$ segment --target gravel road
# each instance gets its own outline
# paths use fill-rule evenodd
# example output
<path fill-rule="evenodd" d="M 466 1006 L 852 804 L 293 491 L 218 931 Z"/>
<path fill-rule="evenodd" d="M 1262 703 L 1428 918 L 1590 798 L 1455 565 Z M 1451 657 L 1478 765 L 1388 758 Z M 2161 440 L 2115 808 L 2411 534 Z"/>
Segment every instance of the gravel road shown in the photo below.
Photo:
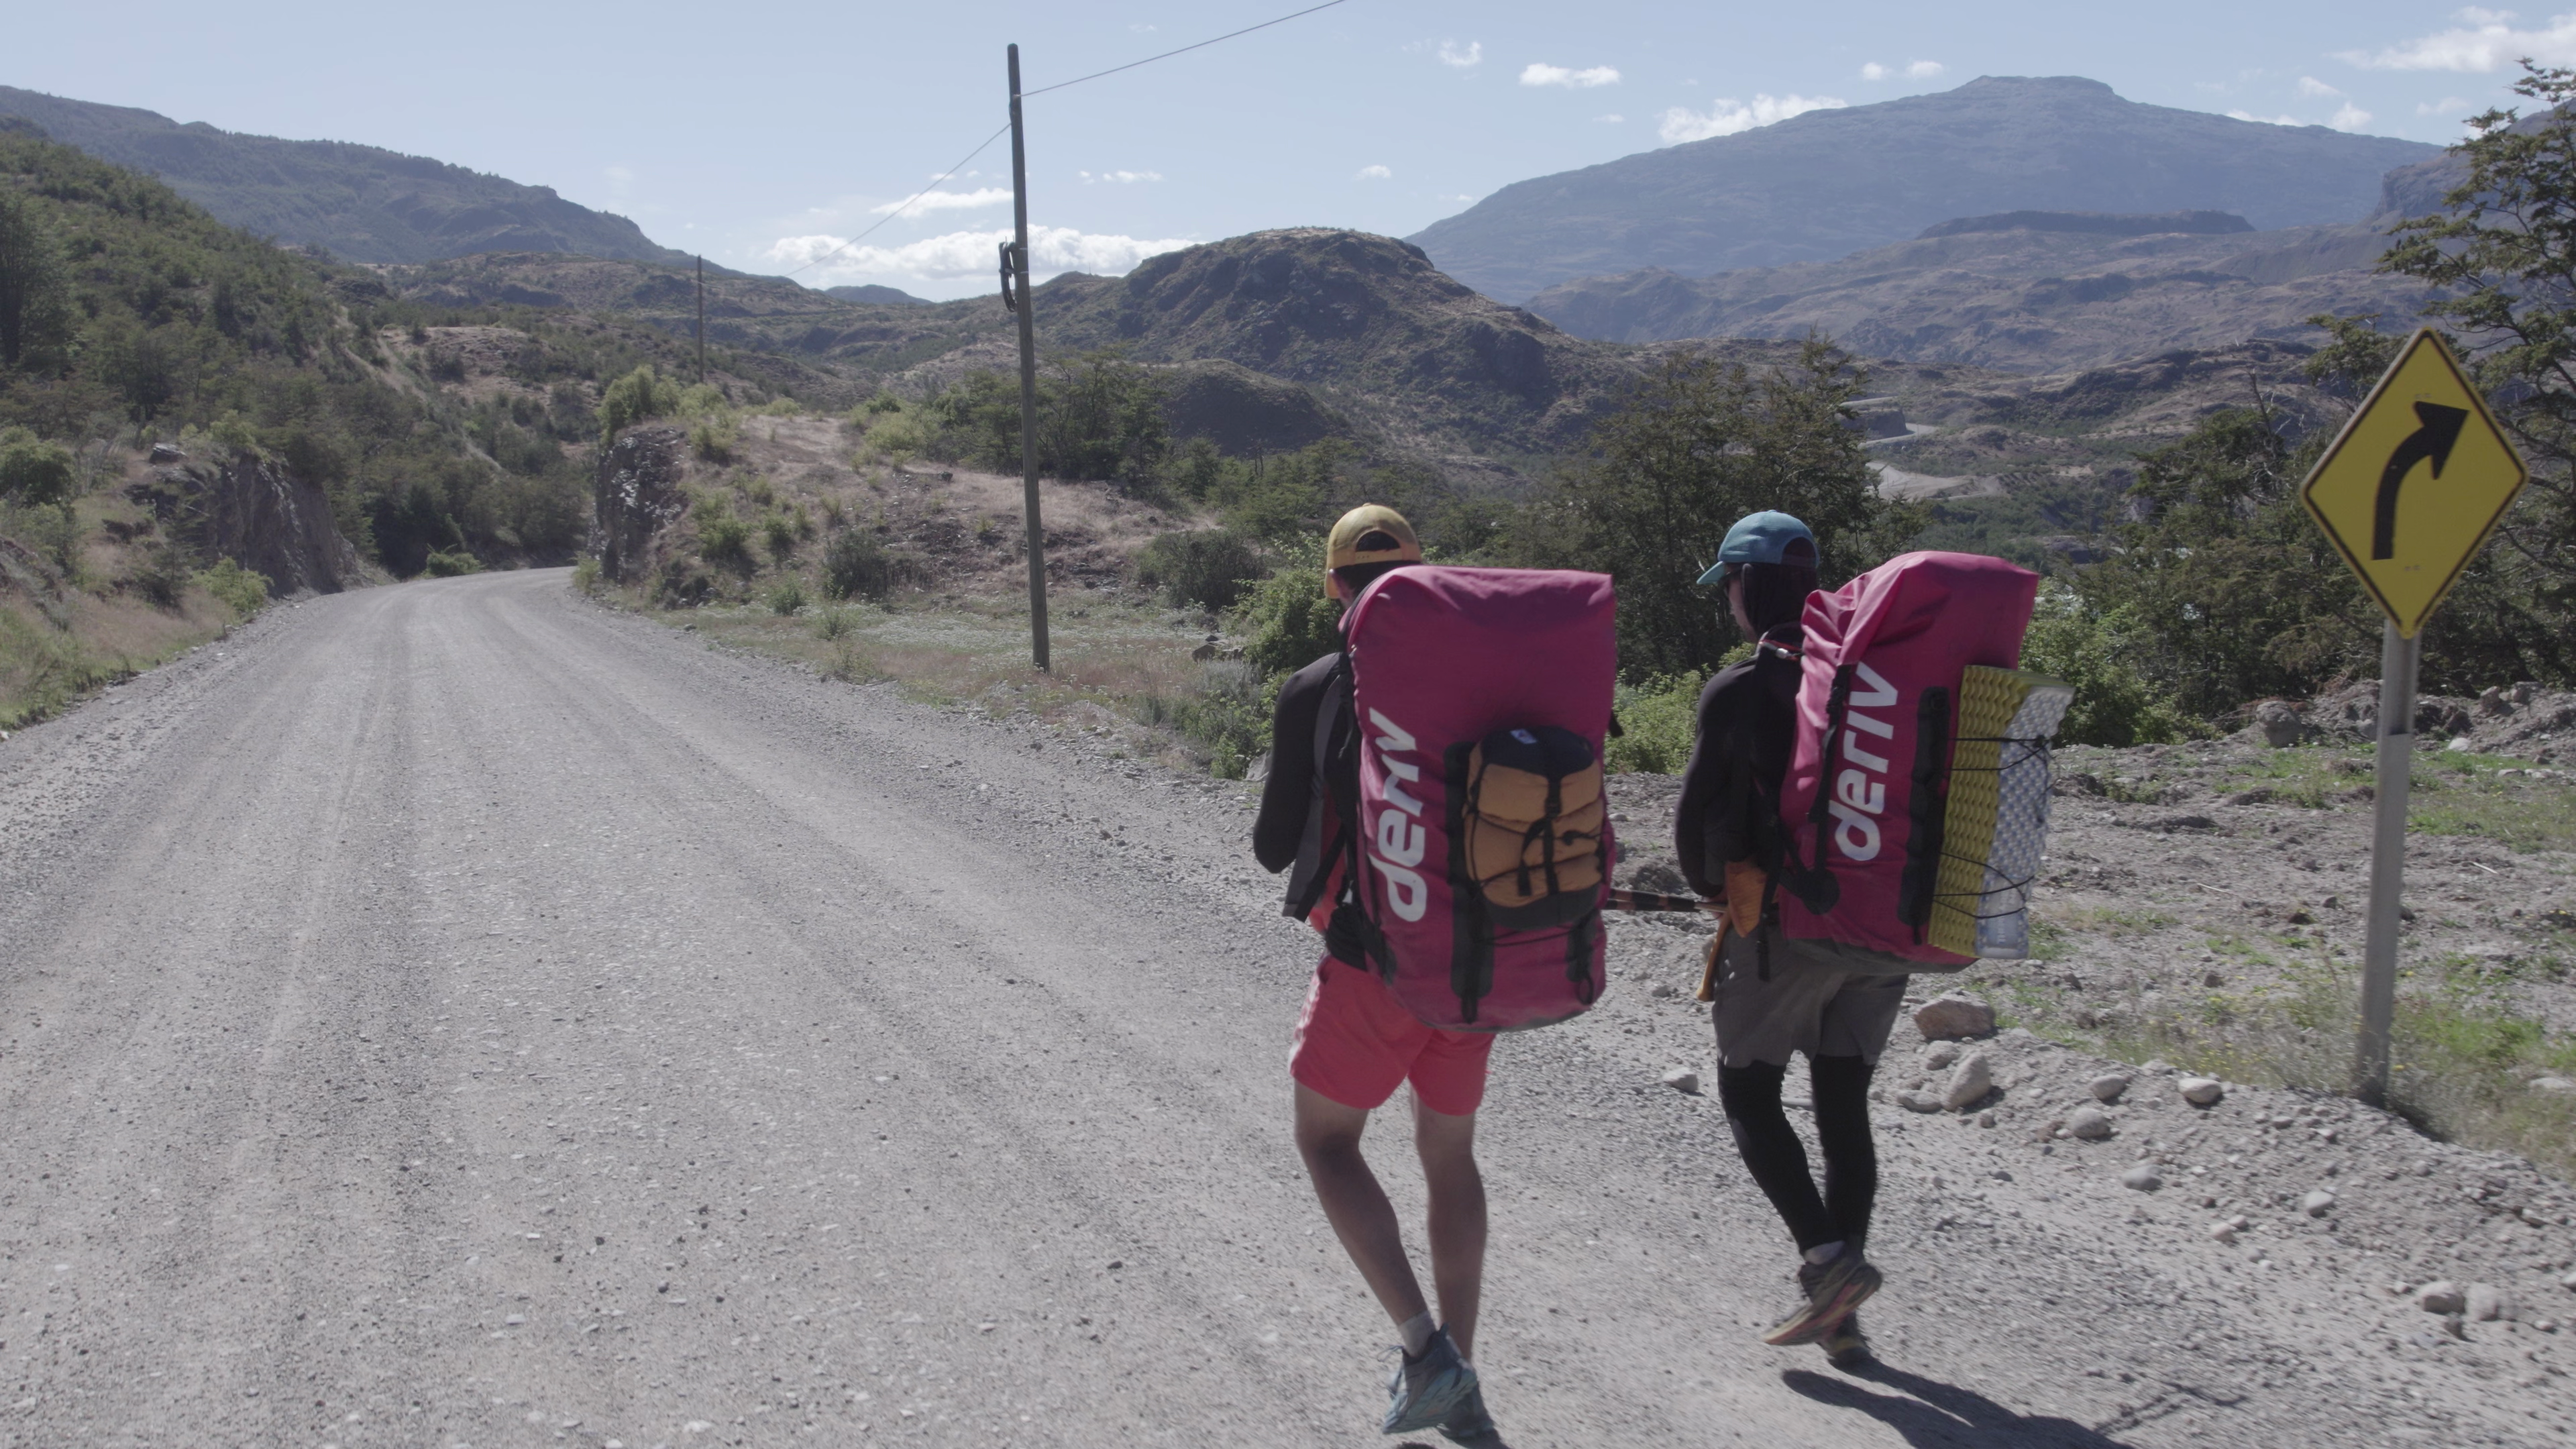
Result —
<path fill-rule="evenodd" d="M 1328 1234 L 1289 1146 L 1284 1049 L 1315 949 L 1249 862 L 1242 788 L 1175 778 L 1033 721 L 990 723 L 818 679 L 585 603 L 555 570 L 418 583 L 307 601 L 0 746 L 0 1432 L 21 1445 L 857 1444 L 1354 1446 L 1373 1443 L 1390 1331 Z M 1891 1287 L 1867 1313 L 1889 1367 L 1856 1379 L 1750 1338 L 1785 1305 L 1787 1242 L 1734 1161 L 1712 1101 L 1657 1084 L 1669 1065 L 1706 1066 L 1705 1018 L 1679 994 L 1699 937 L 1675 922 L 1620 923 L 1616 997 L 1584 1022 L 1501 1042 L 1483 1138 L 1496 1219 L 1482 1360 L 1494 1410 L 1516 1446 L 2567 1443 L 2569 1333 L 2506 1320 L 2439 1335 L 2350 1228 L 2282 1222 L 2267 1254 L 2211 1241 L 2205 1211 L 2117 1185 L 2147 1140 L 2188 1151 L 2178 1102 L 2124 1108 L 2120 1139 L 2083 1146 L 1889 1108 L 1881 1241 Z M 2436 1188 L 2491 1165 L 2341 1108 L 2340 1180 Z M 2082 1081 L 2100 1066 L 2028 1039 L 1993 1043 L 2009 1093 Z M 2542 1188 L 2506 1229 L 2470 1206 L 2457 1238 L 2512 1232 L 2517 1263 L 2569 1255 Z M 2264 1134 L 2289 1098 L 2236 1089 L 2234 1130 Z"/>

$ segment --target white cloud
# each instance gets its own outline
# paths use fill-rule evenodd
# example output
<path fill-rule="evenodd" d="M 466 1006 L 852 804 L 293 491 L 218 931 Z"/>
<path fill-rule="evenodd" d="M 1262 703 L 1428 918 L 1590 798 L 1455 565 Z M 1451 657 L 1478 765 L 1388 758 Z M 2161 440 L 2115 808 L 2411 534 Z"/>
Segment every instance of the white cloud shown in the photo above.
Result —
<path fill-rule="evenodd" d="M 1816 110 L 1842 108 L 1848 104 L 1842 99 L 1824 96 L 1806 97 L 1793 94 L 1782 98 L 1759 93 L 1749 105 L 1732 99 L 1718 98 L 1704 115 L 1678 106 L 1665 111 L 1659 121 L 1659 135 L 1668 144 L 1700 140 L 1735 134 Z"/>
<path fill-rule="evenodd" d="M 1863 63 L 1859 73 L 1862 79 L 1871 82 L 1878 82 L 1887 79 L 1893 72 L 1890 67 L 1874 61 Z"/>
<path fill-rule="evenodd" d="M 982 188 L 971 192 L 926 192 L 871 208 L 872 214 L 887 215 L 908 209 L 914 214 L 942 210 L 977 209 L 1011 201 L 1014 194 L 1011 190 L 1000 188 Z"/>
<path fill-rule="evenodd" d="M 828 257 L 807 280 L 809 285 L 829 285 L 832 281 L 892 276 L 937 280 L 987 276 L 996 269 L 999 244 L 1012 238 L 1011 230 L 955 232 L 892 247 L 858 246 Z M 1149 256 L 1196 244 L 1184 239 L 1147 240 L 1118 235 L 1090 234 L 1067 228 L 1038 226 L 1031 229 L 1031 271 L 1037 277 L 1071 271 L 1120 276 Z M 806 265 L 840 247 L 845 239 L 825 234 L 782 238 L 769 247 L 764 256 L 784 269 Z"/>
<path fill-rule="evenodd" d="M 2525 30 L 2513 28 L 2514 12 L 2473 7 L 2456 12 L 2457 26 L 2372 52 L 2344 52 L 2337 57 L 2364 68 L 2488 73 L 2507 68 L 2526 56 L 2546 65 L 2576 65 L 2576 13 L 2549 18 L 2544 28 Z"/>
<path fill-rule="evenodd" d="M 2242 121 L 2296 127 L 2311 124 L 2294 117 L 2285 115 L 2273 116 L 2260 116 L 2238 109 L 2232 109 L 2224 114 L 2232 118 Z"/>
<path fill-rule="evenodd" d="M 2311 76 L 2302 75 L 2297 83 L 2297 91 L 2302 97 L 2317 98 L 2343 97 L 2344 92 Z"/>
<path fill-rule="evenodd" d="M 1609 113 L 1593 117 L 1594 123 L 1609 124 L 1624 124 L 1624 116 L 1616 113 Z"/>
<path fill-rule="evenodd" d="M 2459 114 L 2464 115 L 2472 109 L 2472 103 L 2460 98 L 2447 96 L 2437 101 L 2418 103 L 2414 110 L 2419 117 L 2429 117 Z"/>
<path fill-rule="evenodd" d="M 1116 184 L 1128 184 L 1163 181 L 1164 177 L 1159 172 L 1147 171 L 1119 170 L 1096 173 L 1084 170 L 1077 173 L 1086 184 L 1105 182 Z"/>
<path fill-rule="evenodd" d="M 1367 180 L 1384 180 L 1392 178 L 1393 173 L 1388 166 L 1374 164 L 1361 168 L 1356 174 L 1356 179 Z"/>
<path fill-rule="evenodd" d="M 1519 84 L 1529 87 L 1557 86 L 1571 89 L 1594 88 L 1618 83 L 1621 79 L 1619 71 L 1610 66 L 1599 66 L 1578 70 L 1542 63 L 1531 63 L 1519 75 Z"/>
<path fill-rule="evenodd" d="M 2356 131 L 2369 124 L 2372 119 L 2372 114 L 2347 101 L 2335 113 L 2326 124 L 2339 131 Z"/>
<path fill-rule="evenodd" d="M 1460 69 L 1470 69 L 1480 64 L 1483 57 L 1481 43 L 1472 41 L 1462 49 L 1453 41 L 1443 41 L 1436 52 L 1439 61 L 1448 66 Z"/>
<path fill-rule="evenodd" d="M 1910 61 L 1906 69 L 1906 76 L 1915 79 L 1927 79 L 1937 77 L 1945 72 L 1946 67 L 1941 62 L 1926 60 Z"/>

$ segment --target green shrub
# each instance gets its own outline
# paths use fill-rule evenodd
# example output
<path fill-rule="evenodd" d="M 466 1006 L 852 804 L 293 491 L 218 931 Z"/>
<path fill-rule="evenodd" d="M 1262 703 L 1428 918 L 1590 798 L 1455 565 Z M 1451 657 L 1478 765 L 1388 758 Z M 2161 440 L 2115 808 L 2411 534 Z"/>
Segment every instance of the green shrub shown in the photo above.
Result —
<path fill-rule="evenodd" d="M 765 602 L 774 614 L 784 617 L 794 615 L 806 604 L 806 596 L 801 581 L 792 575 L 781 579 L 768 591 Z"/>
<path fill-rule="evenodd" d="M 839 606 L 827 606 L 818 613 L 814 626 L 814 632 L 818 638 L 828 641 L 839 640 L 846 636 L 854 626 L 853 610 Z"/>
<path fill-rule="evenodd" d="M 1205 666 L 1194 695 L 1180 704 L 1176 721 L 1183 734 L 1209 747 L 1211 772 L 1217 778 L 1242 779 L 1252 758 L 1268 746 L 1278 682 L 1247 661 L 1218 661 Z"/>
<path fill-rule="evenodd" d="M 246 620 L 257 614 L 269 600 L 270 580 L 264 575 L 243 568 L 237 561 L 227 558 L 194 574 L 194 581 L 227 606 L 238 618 Z"/>
<path fill-rule="evenodd" d="M 1697 700 L 1709 676 L 1696 672 L 1660 677 L 1617 688 L 1613 709 L 1625 734 L 1607 741 L 1604 766 L 1611 772 L 1678 774 L 1687 763 L 1695 741 Z"/>
<path fill-rule="evenodd" d="M 597 556 L 585 555 L 575 562 L 571 581 L 575 589 L 586 596 L 597 597 L 603 590 L 603 569 Z"/>
<path fill-rule="evenodd" d="M 484 570 L 483 562 L 470 551 L 460 547 L 432 551 L 425 560 L 423 573 L 434 578 L 454 577 L 478 573 Z"/>
<path fill-rule="evenodd" d="M 739 442 L 739 430 L 729 413 L 700 418 L 689 427 L 688 440 L 692 452 L 703 460 L 719 463 L 730 461 Z"/>
<path fill-rule="evenodd" d="M 176 608 L 182 603 L 182 592 L 193 576 L 186 557 L 178 548 L 162 543 L 149 549 L 130 567 L 128 577 L 133 589 L 159 608 Z"/>
<path fill-rule="evenodd" d="M 722 496 L 711 493 L 699 496 L 691 511 L 698 530 L 700 555 L 708 561 L 748 569 L 752 564 L 749 549 L 751 525 L 734 514 L 729 504 Z"/>
<path fill-rule="evenodd" d="M 2062 743 L 2113 746 L 2171 742 L 2192 733 L 2168 692 L 2158 689 L 2142 676 L 2133 663 L 2149 649 L 2127 608 L 2098 609 L 2061 582 L 2043 584 L 2023 648 L 2021 667 L 2066 681 L 2075 687 L 2074 700 L 2056 738 Z"/>
<path fill-rule="evenodd" d="M 1249 586 L 1269 572 L 1259 552 L 1250 540 L 1230 530 L 1194 530 L 1162 534 L 1151 541 L 1136 557 L 1136 578 L 1141 585 L 1160 590 L 1176 604 L 1193 605 L 1213 612 L 1232 608 Z"/>
<path fill-rule="evenodd" d="M 76 491 L 75 459 L 70 451 L 59 444 L 43 442 L 27 428 L 0 428 L 0 497 L 35 506 L 47 506 L 67 501 Z"/>
<path fill-rule="evenodd" d="M 677 387 L 660 377 L 653 367 L 646 364 L 615 380 L 604 389 L 599 409 L 603 443 L 612 442 L 620 431 L 646 419 L 667 415 L 679 408 L 681 395 Z"/>
<path fill-rule="evenodd" d="M 1253 586 L 1236 615 L 1236 630 L 1246 637 L 1245 659 L 1267 672 L 1290 672 L 1340 648 L 1340 604 L 1325 595 L 1320 546 L 1309 563 L 1283 567 Z"/>
<path fill-rule="evenodd" d="M 773 512 L 765 516 L 761 526 L 765 541 L 775 561 L 783 565 L 790 559 L 799 540 L 795 519 L 785 514 Z"/>
<path fill-rule="evenodd" d="M 825 597 L 837 601 L 852 599 L 883 600 L 892 592 L 897 580 L 897 564 L 873 534 L 863 529 L 849 529 L 835 535 L 826 549 L 822 567 L 822 586 Z"/>

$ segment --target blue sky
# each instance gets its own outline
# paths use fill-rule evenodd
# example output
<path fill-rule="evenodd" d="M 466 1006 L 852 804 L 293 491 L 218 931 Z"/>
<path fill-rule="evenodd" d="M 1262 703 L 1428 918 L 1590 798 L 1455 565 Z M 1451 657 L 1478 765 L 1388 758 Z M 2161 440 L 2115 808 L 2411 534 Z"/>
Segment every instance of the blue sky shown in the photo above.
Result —
<path fill-rule="evenodd" d="M 1351 0 L 1223 45 L 1028 101 L 1038 268 L 1120 272 L 1154 249 L 1284 225 L 1334 225 L 1403 236 L 1512 181 L 1770 121 L 1820 103 L 1864 104 L 1995 74 L 2089 76 L 2138 101 L 2447 143 L 2468 112 L 2506 99 L 2516 55 L 2576 65 L 2576 16 L 2357 0 L 2167 0 L 2160 5 L 1866 0 L 1799 6 L 1592 0 L 1587 4 Z M 643 0 L 610 6 L 462 1 L 435 7 L 87 0 L 82 5 L 16 5 L 0 82 L 260 134 L 369 142 L 555 188 L 574 201 L 632 216 L 655 239 L 749 271 L 784 272 L 877 220 L 1004 122 L 1003 42 L 1019 41 L 1030 90 L 1298 9 L 1297 0 L 950 5 L 776 3 L 721 11 Z M 944 188 L 954 198 L 895 217 L 853 250 L 797 274 L 814 285 L 875 280 L 938 298 L 987 290 L 994 229 L 1009 225 L 1007 139 Z"/>

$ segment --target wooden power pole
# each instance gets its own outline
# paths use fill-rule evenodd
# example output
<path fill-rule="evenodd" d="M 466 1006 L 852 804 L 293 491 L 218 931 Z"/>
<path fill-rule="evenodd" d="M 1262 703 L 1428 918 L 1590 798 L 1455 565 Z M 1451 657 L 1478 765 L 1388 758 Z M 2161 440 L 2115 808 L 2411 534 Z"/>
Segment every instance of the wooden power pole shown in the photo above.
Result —
<path fill-rule="evenodd" d="M 1050 658 L 1043 535 L 1038 478 L 1034 336 L 1029 277 L 1029 229 L 1019 56 L 1016 44 L 1010 44 L 1007 52 L 1016 238 L 1005 266 L 1005 301 L 1014 303 L 1018 327 L 1021 404 L 1021 444 L 1033 659 L 1038 670 L 1050 671 Z"/>
<path fill-rule="evenodd" d="M 703 255 L 696 257 L 696 339 L 699 380 L 702 385 L 707 379 L 705 335 L 705 297 L 704 292 Z"/>

